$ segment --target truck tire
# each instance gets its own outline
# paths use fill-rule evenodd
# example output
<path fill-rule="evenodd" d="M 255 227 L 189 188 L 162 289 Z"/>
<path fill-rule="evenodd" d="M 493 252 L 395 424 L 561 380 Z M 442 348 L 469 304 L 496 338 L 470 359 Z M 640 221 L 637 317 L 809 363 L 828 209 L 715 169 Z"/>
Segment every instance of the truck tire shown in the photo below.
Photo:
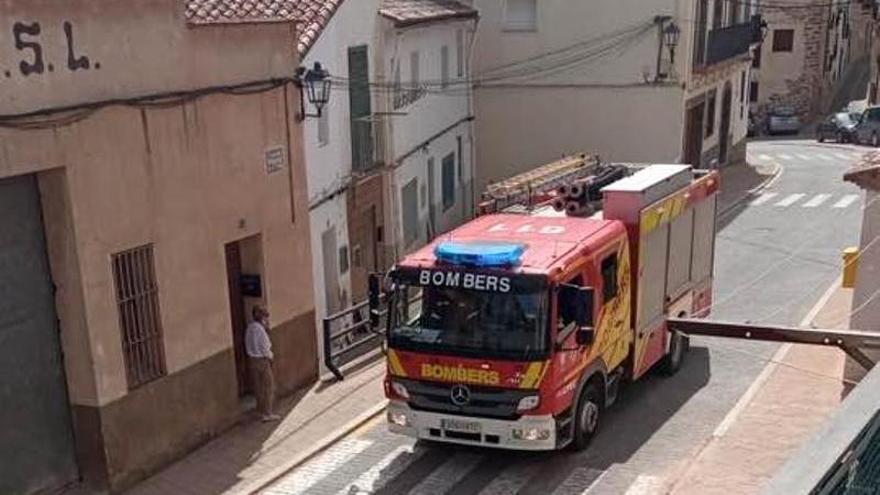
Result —
<path fill-rule="evenodd" d="M 670 349 L 668 354 L 661 360 L 660 370 L 663 375 L 668 376 L 672 376 L 678 372 L 682 365 L 686 354 L 689 348 L 689 338 L 677 331 L 672 331 L 671 336 Z"/>
<path fill-rule="evenodd" d="M 598 430 L 603 407 L 602 394 L 600 388 L 596 383 L 591 381 L 585 385 L 577 404 L 576 413 L 574 419 L 574 433 L 572 441 L 572 448 L 576 451 L 581 451 L 587 448 Z"/>

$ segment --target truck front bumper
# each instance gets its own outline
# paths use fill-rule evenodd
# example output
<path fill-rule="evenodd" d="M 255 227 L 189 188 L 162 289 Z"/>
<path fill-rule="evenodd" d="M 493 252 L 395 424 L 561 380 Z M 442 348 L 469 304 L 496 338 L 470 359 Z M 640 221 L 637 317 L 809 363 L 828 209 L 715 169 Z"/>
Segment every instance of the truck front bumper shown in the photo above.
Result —
<path fill-rule="evenodd" d="M 387 417 L 390 431 L 416 438 L 457 444 L 508 449 L 543 451 L 557 449 L 557 427 L 555 419 L 551 416 L 524 416 L 517 420 L 502 420 L 461 416 L 413 410 L 405 403 L 398 401 L 390 401 L 387 410 Z"/>

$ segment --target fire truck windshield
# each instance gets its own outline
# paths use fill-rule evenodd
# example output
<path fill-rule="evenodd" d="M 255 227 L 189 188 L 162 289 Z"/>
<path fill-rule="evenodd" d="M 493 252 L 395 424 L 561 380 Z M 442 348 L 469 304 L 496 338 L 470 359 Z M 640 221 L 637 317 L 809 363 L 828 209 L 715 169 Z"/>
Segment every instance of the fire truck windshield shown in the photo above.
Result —
<path fill-rule="evenodd" d="M 406 294 L 414 290 L 398 287 L 392 303 L 393 312 L 389 343 L 392 348 L 473 357 L 526 361 L 545 358 L 549 350 L 547 323 L 548 294 L 546 290 L 501 293 L 442 287 L 421 287 L 422 295 L 421 304 L 412 304 Z"/>

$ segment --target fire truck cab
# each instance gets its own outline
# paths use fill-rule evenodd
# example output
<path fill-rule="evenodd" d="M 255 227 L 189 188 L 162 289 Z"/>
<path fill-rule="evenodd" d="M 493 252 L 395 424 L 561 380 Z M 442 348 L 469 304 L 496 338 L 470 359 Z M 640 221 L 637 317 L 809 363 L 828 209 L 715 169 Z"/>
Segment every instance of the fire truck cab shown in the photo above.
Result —
<path fill-rule="evenodd" d="M 493 214 L 479 217 L 400 261 L 386 276 L 387 324 L 387 374 L 384 387 L 390 402 L 387 413 L 390 430 L 421 439 L 519 450 L 551 450 L 570 445 L 577 449 L 585 448 L 599 427 L 601 414 L 615 399 L 620 382 L 638 379 L 657 364 L 670 374 L 680 367 L 688 345 L 686 336 L 666 329 L 666 316 L 700 316 L 710 304 L 715 225 L 715 196 L 719 186 L 717 173 L 701 172 L 682 165 L 658 165 L 646 167 L 603 189 L 603 211 L 589 218 L 548 215 Z"/>

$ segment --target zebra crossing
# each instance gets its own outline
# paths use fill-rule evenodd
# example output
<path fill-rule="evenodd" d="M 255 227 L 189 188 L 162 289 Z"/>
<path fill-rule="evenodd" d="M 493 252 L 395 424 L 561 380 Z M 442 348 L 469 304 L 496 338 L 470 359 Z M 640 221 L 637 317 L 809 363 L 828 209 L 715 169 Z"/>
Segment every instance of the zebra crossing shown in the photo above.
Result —
<path fill-rule="evenodd" d="M 832 194 L 822 193 L 813 194 L 799 193 L 782 194 L 778 192 L 764 192 L 750 202 L 750 206 L 770 206 L 778 208 L 796 207 L 807 208 L 818 208 L 824 206 L 834 209 L 844 209 L 857 204 L 861 196 L 858 194 L 846 194 L 836 197 Z"/>
<path fill-rule="evenodd" d="M 503 452 L 417 444 L 408 439 L 402 438 L 389 442 L 387 438 L 373 438 L 344 439 L 316 457 L 286 474 L 260 493 L 264 495 L 348 495 L 389 494 L 432 495 L 468 493 L 474 495 L 503 495 L 517 493 L 541 475 L 541 463 L 527 457 L 517 457 L 515 453 L 508 459 Z M 596 495 L 598 486 L 609 472 L 579 464 L 556 483 L 541 492 L 550 495 Z"/>
<path fill-rule="evenodd" d="M 823 150 L 820 151 L 806 153 L 802 152 L 797 153 L 788 151 L 780 152 L 748 153 L 747 158 L 750 163 L 763 162 L 793 163 L 802 162 L 831 162 L 849 165 L 860 159 L 865 152 L 844 150 L 838 151 Z"/>

